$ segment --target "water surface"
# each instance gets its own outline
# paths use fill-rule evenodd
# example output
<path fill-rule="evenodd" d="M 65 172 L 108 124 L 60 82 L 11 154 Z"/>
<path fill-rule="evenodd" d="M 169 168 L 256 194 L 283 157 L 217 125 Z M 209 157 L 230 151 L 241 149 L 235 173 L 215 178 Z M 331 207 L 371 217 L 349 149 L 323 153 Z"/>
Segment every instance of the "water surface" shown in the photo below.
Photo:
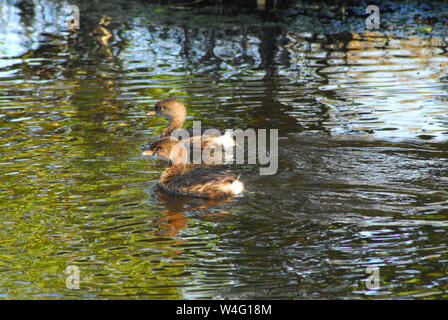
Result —
<path fill-rule="evenodd" d="M 66 27 L 67 12 L 59 1 L 38 0 L 30 2 L 3 1 L 0 13 L 0 159 L 0 294 L 2 298 L 39 299 L 243 299 L 292 299 L 448 298 L 448 250 L 446 236 L 448 225 L 448 94 L 446 26 L 437 22 L 430 33 L 416 32 L 426 24 L 400 18 L 406 8 L 385 9 L 389 26 L 374 33 L 363 29 L 362 7 L 347 11 L 347 19 L 318 17 L 335 25 L 325 28 L 308 13 L 291 11 L 284 21 L 258 15 L 206 15 L 138 2 L 114 2 L 102 5 L 79 1 L 81 29 L 73 35 Z M 279 171 L 273 176 L 259 176 L 259 165 L 230 165 L 246 184 L 246 194 L 223 203 L 171 196 L 158 191 L 154 185 L 164 168 L 163 163 L 141 156 L 139 146 L 159 136 L 167 120 L 145 116 L 158 99 L 175 96 L 185 102 L 188 110 L 187 126 L 195 120 L 224 129 L 229 128 L 279 129 Z M 65 268 L 71 264 L 80 268 L 80 290 L 67 290 Z M 380 289 L 366 289 L 366 267 L 380 267 Z M 104 13 L 112 17 L 112 23 L 105 28 L 113 35 L 106 41 L 97 24 Z M 447 15 L 436 6 L 428 8 L 413 4 L 424 16 Z"/>

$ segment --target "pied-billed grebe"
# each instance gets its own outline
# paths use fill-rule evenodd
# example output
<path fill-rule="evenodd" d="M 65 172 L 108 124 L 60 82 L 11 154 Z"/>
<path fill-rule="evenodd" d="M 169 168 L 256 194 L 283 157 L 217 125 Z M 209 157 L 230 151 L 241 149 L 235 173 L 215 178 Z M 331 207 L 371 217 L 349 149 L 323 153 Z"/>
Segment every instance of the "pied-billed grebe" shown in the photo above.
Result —
<path fill-rule="evenodd" d="M 216 199 L 230 197 L 240 194 L 244 189 L 243 183 L 239 181 L 237 176 L 229 172 L 215 168 L 201 168 L 185 172 L 185 164 L 187 151 L 184 145 L 174 138 L 170 137 L 164 137 L 153 142 L 142 154 L 145 155 L 156 155 L 166 159 L 170 159 L 170 165 L 161 175 L 158 182 L 159 187 L 168 193 L 207 199 Z"/>
<path fill-rule="evenodd" d="M 162 132 L 161 138 L 169 136 L 177 129 L 182 129 L 185 122 L 187 113 L 184 104 L 175 98 L 167 98 L 155 103 L 154 110 L 146 114 L 151 115 L 158 115 L 167 118 L 169 122 Z M 213 143 L 217 146 L 222 145 L 228 147 L 233 147 L 235 144 L 233 140 L 232 135 L 227 133 L 223 135 L 220 131 L 215 128 L 209 127 L 201 127 L 200 134 L 205 144 L 209 145 Z M 188 128 L 187 131 L 190 137 L 194 137 L 195 133 L 192 128 Z M 206 134 L 206 131 L 212 129 L 220 135 L 215 135 Z"/>

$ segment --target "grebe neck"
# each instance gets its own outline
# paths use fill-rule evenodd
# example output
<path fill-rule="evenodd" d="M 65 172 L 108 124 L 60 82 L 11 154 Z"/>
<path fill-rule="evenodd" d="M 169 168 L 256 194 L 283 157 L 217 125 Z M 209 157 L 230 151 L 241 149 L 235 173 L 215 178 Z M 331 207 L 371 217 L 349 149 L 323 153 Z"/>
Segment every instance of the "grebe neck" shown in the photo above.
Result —
<path fill-rule="evenodd" d="M 166 137 L 170 135 L 174 130 L 182 128 L 185 122 L 185 115 L 178 115 L 178 116 L 171 118 L 169 122 L 163 131 L 161 138 L 162 137 Z"/>

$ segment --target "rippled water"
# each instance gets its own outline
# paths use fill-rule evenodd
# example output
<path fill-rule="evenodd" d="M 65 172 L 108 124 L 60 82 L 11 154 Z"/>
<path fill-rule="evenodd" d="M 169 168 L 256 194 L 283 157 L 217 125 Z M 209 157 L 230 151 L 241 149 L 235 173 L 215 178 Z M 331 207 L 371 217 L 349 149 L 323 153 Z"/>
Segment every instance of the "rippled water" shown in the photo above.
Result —
<path fill-rule="evenodd" d="M 446 236 L 448 225 L 448 95 L 446 26 L 438 25 L 438 35 L 394 32 L 410 22 L 394 21 L 395 14 L 389 13 L 393 31 L 336 33 L 315 30 L 297 18 L 284 23 L 268 21 L 261 16 L 206 16 L 138 2 L 113 2 L 101 5 L 79 2 L 81 29 L 74 35 L 66 27 L 67 12 L 58 1 L 37 0 L 25 2 L 3 1 L 0 12 L 0 161 L 0 298 L 81 298 L 85 299 L 308 298 L 448 298 L 448 250 Z M 140 145 L 159 136 L 167 120 L 145 116 L 157 100 L 175 95 L 187 104 L 189 125 L 195 120 L 221 128 L 254 128 L 279 129 L 278 174 L 260 177 L 258 165 L 231 165 L 248 187 L 245 195 L 222 203 L 166 195 L 153 187 L 165 164 L 140 156 Z M 72 264 L 80 268 L 80 290 L 67 289 L 65 269 Z M 380 267 L 380 288 L 372 291 L 366 288 L 367 266 Z M 98 36 L 97 23 L 105 12 L 113 18 L 107 29 L 113 36 L 107 41 Z M 433 10 L 442 17 L 447 14 L 434 6 Z"/>

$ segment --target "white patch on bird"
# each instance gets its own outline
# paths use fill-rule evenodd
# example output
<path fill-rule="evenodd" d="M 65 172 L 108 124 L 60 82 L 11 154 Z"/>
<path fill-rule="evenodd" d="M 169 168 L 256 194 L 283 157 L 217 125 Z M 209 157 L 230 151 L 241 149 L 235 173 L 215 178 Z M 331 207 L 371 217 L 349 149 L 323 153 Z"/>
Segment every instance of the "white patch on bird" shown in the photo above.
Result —
<path fill-rule="evenodd" d="M 227 132 L 223 135 L 215 138 L 213 142 L 217 144 L 219 144 L 225 147 L 225 148 L 229 148 L 235 146 L 235 143 L 231 132 L 229 132 L 225 131 Z"/>
<path fill-rule="evenodd" d="M 232 183 L 229 187 L 231 191 L 234 195 L 240 194 L 244 189 L 244 185 L 241 181 L 237 180 L 236 180 L 232 182 Z"/>

